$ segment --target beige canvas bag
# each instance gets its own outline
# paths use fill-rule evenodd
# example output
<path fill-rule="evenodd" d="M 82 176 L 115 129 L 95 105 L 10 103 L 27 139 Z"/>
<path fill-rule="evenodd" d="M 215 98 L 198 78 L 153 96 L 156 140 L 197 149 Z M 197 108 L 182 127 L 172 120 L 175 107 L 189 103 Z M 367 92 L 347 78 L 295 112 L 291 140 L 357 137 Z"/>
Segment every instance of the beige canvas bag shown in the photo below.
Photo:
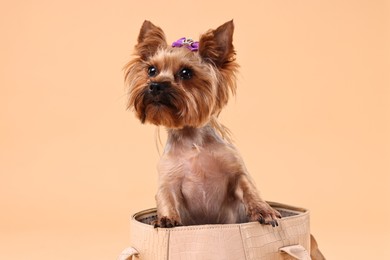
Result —
<path fill-rule="evenodd" d="M 262 225 L 256 222 L 237 224 L 182 226 L 173 228 L 154 228 L 150 223 L 156 219 L 156 209 L 145 210 L 135 214 L 131 220 L 131 247 L 125 249 L 117 259 L 122 260 L 138 259 L 143 260 L 190 260 L 194 259 L 201 260 L 250 260 L 259 259 L 264 260 L 297 259 L 305 260 L 310 259 L 310 234 L 309 211 L 305 209 L 295 207 L 278 203 L 268 202 L 282 214 L 282 219 L 278 220 L 279 226 Z"/>

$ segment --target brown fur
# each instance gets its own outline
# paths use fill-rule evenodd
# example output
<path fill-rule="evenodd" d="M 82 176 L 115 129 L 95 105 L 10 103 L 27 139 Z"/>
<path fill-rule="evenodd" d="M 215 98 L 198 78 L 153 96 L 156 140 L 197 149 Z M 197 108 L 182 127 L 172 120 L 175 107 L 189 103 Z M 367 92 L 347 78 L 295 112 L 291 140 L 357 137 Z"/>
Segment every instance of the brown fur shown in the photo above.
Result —
<path fill-rule="evenodd" d="M 277 219 L 281 215 L 269 206 L 259 195 L 236 148 L 225 137 L 229 131 L 218 122 L 217 116 L 228 101 L 230 93 L 234 94 L 236 90 L 236 80 L 235 76 L 238 66 L 235 60 L 235 52 L 232 42 L 234 27 L 232 20 L 214 30 L 210 30 L 200 37 L 199 51 L 194 52 L 184 48 L 174 48 L 167 45 L 163 31 L 146 20 L 141 29 L 135 49 L 135 57 L 125 66 L 125 77 L 130 90 L 130 94 L 128 107 L 133 109 L 139 121 L 165 126 L 168 130 L 168 141 L 158 166 L 159 178 L 159 186 L 156 197 L 158 218 L 155 226 L 170 227 L 181 225 L 239 223 L 250 221 L 258 221 L 265 224 L 277 225 Z M 184 68 L 191 70 L 193 75 L 188 79 L 180 78 L 180 71 Z M 153 83 L 164 87 L 158 94 L 152 92 Z M 151 66 L 158 71 L 152 75 L 147 73 Z"/>
<path fill-rule="evenodd" d="M 140 31 L 134 57 L 125 67 L 125 79 L 130 91 L 128 107 L 133 109 L 139 121 L 165 126 L 168 131 L 168 140 L 158 166 L 159 178 L 159 186 L 156 196 L 158 216 L 155 227 L 172 227 L 182 225 L 239 223 L 250 221 L 257 221 L 275 226 L 280 214 L 260 198 L 238 151 L 230 141 L 228 129 L 218 122 L 217 116 L 229 100 L 230 93 L 235 94 L 236 88 L 236 74 L 238 66 L 235 60 L 235 51 L 232 43 L 234 27 L 232 20 L 214 30 L 210 30 L 200 37 L 199 52 L 193 52 L 185 48 L 173 48 L 168 46 L 163 30 L 146 20 Z M 319 250 L 315 239 L 311 235 L 311 257 L 318 260 L 325 259 Z M 191 70 L 192 74 L 189 79 L 180 78 L 180 72 L 183 68 Z M 158 94 L 153 94 L 152 87 L 153 83 L 161 87 Z M 150 75 L 147 70 L 151 67 L 157 68 L 156 74 Z"/>

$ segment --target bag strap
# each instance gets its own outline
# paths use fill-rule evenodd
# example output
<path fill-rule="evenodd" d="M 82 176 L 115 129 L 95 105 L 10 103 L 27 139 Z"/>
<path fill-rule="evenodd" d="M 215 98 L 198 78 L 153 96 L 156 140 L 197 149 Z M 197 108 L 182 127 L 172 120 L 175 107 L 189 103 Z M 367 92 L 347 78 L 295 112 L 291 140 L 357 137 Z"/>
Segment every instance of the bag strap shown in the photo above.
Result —
<path fill-rule="evenodd" d="M 140 253 L 133 247 L 129 247 L 123 250 L 118 258 L 118 260 L 131 260 L 133 256 L 136 256 Z"/>
<path fill-rule="evenodd" d="M 299 245 L 291 245 L 293 246 L 288 246 L 280 248 L 279 247 L 279 251 L 284 252 L 295 258 L 299 260 L 311 260 L 311 258 L 309 254 L 305 248 L 303 246 Z"/>

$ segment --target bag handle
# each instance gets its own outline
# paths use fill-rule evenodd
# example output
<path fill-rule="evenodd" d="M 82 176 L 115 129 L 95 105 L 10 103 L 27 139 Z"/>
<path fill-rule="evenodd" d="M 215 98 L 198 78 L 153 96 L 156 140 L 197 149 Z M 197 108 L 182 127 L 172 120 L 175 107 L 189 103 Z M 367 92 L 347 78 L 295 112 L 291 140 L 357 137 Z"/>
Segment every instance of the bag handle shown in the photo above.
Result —
<path fill-rule="evenodd" d="M 136 256 L 140 253 L 133 247 L 129 247 L 123 250 L 118 258 L 118 260 L 131 260 L 133 256 Z"/>
<path fill-rule="evenodd" d="M 311 260 L 311 258 L 309 254 L 305 248 L 303 246 L 299 245 L 291 245 L 293 246 L 288 246 L 280 248 L 279 247 L 279 251 L 284 252 L 295 258 L 299 260 Z"/>

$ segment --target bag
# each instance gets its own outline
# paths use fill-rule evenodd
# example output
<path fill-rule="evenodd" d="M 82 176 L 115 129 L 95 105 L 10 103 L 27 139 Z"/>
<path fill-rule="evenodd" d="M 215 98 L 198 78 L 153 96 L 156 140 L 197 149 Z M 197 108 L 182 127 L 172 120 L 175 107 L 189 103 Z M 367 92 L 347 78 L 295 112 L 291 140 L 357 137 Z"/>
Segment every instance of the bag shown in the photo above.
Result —
<path fill-rule="evenodd" d="M 133 215 L 131 222 L 131 241 L 132 247 L 126 248 L 117 260 L 131 260 L 133 255 L 135 259 L 146 260 L 190 260 L 194 259 L 207 260 L 250 260 L 259 259 L 264 260 L 295 259 L 310 260 L 310 233 L 309 210 L 272 202 L 268 202 L 271 206 L 279 211 L 283 217 L 277 221 L 279 226 L 262 225 L 256 222 L 237 224 L 198 225 L 169 228 L 154 228 L 150 223 L 157 218 L 156 209 L 145 210 Z"/>

